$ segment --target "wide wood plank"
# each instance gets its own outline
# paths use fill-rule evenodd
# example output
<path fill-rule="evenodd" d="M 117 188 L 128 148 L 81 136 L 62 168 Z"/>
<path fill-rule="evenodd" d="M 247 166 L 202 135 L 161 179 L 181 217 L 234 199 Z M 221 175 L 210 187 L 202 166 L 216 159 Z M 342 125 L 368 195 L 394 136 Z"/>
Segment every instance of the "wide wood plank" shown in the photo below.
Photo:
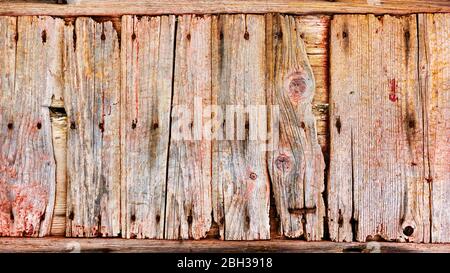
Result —
<path fill-rule="evenodd" d="M 300 1 L 282 0 L 230 0 L 224 1 L 216 0 L 113 0 L 70 0 L 73 4 L 65 5 L 45 3 L 9 2 L 0 2 L 0 15 L 41 15 L 64 16 L 117 16 L 129 14 L 146 15 L 181 14 L 257 13 L 261 14 L 275 12 L 294 14 L 329 13 L 341 13 L 405 14 L 422 12 L 426 13 L 439 12 L 450 12 L 450 6 L 448 0 L 392 0 L 388 1 L 376 0 L 342 0 L 338 1 L 322 0 L 304 0 Z"/>
<path fill-rule="evenodd" d="M 216 140 L 213 145 L 213 164 L 212 169 L 214 217 L 219 226 L 221 238 L 227 240 L 242 240 L 269 239 L 270 235 L 269 220 L 269 204 L 270 184 L 267 170 L 265 141 L 267 132 L 267 125 L 265 75 L 266 64 L 265 57 L 265 25 L 264 16 L 252 15 L 224 15 L 213 21 L 213 70 L 212 74 L 213 88 L 213 97 L 212 104 L 220 106 L 223 113 L 215 115 L 219 125 L 215 128 L 216 134 Z"/>
<path fill-rule="evenodd" d="M 450 63 L 450 15 L 446 14 L 419 14 L 419 23 L 420 37 L 419 41 L 420 71 L 420 87 L 424 96 L 425 127 L 427 128 L 425 136 L 426 140 L 425 145 L 426 154 L 429 162 L 426 166 L 426 179 L 430 188 L 431 196 L 431 238 L 432 242 L 450 242 L 450 166 L 449 162 L 450 156 Z"/>
<path fill-rule="evenodd" d="M 187 15 L 178 17 L 175 60 L 174 89 L 172 108 L 172 122 L 167 187 L 167 203 L 165 223 L 166 231 L 165 239 L 185 239 L 192 238 L 197 239 L 205 237 L 211 226 L 212 219 L 211 186 L 211 138 L 207 135 L 211 130 L 207 123 L 211 120 L 211 115 L 208 109 L 211 103 L 211 16 L 195 16 Z"/>
<path fill-rule="evenodd" d="M 419 91 L 417 67 L 417 33 L 416 16 L 399 17 L 383 16 L 384 17 L 348 15 L 349 16 L 335 16 L 331 25 L 331 66 L 330 115 L 331 141 L 329 187 L 328 195 L 330 236 L 332 240 L 341 241 L 391 240 L 404 241 L 428 242 L 430 237 L 429 190 L 425 175 L 423 128 L 423 101 Z"/>
<path fill-rule="evenodd" d="M 122 236 L 128 238 L 164 238 L 164 233 L 167 165 L 169 144 L 171 100 L 172 96 L 172 83 L 174 52 L 175 16 L 145 17 L 123 16 L 122 21 L 122 119 L 121 125 L 122 146 Z"/>
<path fill-rule="evenodd" d="M 302 33 L 299 17 L 279 15 L 267 15 L 267 34 L 268 74 L 268 104 L 279 107 L 279 117 L 272 116 L 271 124 L 271 133 L 279 138 L 268 153 L 268 164 L 276 206 L 280 219 L 280 225 L 281 233 L 290 238 L 302 237 L 308 240 L 320 240 L 323 235 L 325 209 L 322 194 L 324 190 L 324 171 L 325 165 L 321 149 L 318 143 L 316 121 L 312 112 L 312 102 L 315 91 L 315 81 L 311 66 L 307 57 L 305 45 L 301 37 Z"/>
<path fill-rule="evenodd" d="M 59 47 L 62 37 L 62 28 L 64 24 L 62 20 L 48 17 L 22 17 L 18 18 L 2 17 L 0 21 L 0 53 L 1 57 L 0 74 L 0 236 L 46 236 L 50 231 L 55 199 L 55 161 L 53 153 L 52 132 L 49 109 L 51 104 L 52 96 L 56 95 L 60 80 L 59 75 L 53 66 L 60 53 Z"/>
<path fill-rule="evenodd" d="M 98 23 L 89 18 L 77 18 L 75 25 L 66 26 L 65 35 L 66 46 L 65 55 L 65 89 L 64 98 L 68 119 L 67 154 L 67 175 L 68 179 L 67 202 L 67 224 L 66 235 L 76 237 L 117 236 L 120 232 L 120 137 L 119 133 L 120 119 L 120 60 L 118 36 L 111 22 Z"/>

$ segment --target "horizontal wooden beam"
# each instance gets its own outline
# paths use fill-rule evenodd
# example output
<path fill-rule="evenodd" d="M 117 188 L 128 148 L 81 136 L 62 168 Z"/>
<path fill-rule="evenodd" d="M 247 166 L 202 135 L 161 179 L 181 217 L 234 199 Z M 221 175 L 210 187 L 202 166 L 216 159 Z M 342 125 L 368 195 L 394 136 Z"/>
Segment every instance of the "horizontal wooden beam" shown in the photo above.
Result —
<path fill-rule="evenodd" d="M 28 239 L 10 238 L 0 238 L 0 253 L 19 252 L 102 252 L 169 253 L 177 252 L 182 253 L 212 253 L 216 252 L 229 253 L 259 252 L 288 253 L 342 253 L 349 252 L 364 253 L 371 252 L 394 253 L 421 252 L 443 252 L 450 253 L 450 244 L 423 244 L 379 242 L 357 243 L 313 242 L 309 242 L 294 240 L 245 241 L 223 241 L 211 239 L 195 241 L 173 241 L 126 239 L 103 239 L 99 238 L 93 239 L 64 238 L 60 237 L 49 237 L 45 238 L 32 238 Z"/>
<path fill-rule="evenodd" d="M 278 0 L 267 1 L 259 0 L 232 0 L 228 1 L 214 0 L 142 0 L 135 1 L 123 0 L 106 1 L 102 0 L 79 0 L 78 4 L 59 4 L 31 2 L 0 2 L 0 16 L 40 15 L 61 16 L 119 16 L 128 14 L 143 15 L 178 14 L 208 14 L 231 13 L 249 13 L 258 14 L 274 12 L 296 14 L 333 14 L 356 13 L 391 14 L 430 13 L 450 12 L 450 3 L 445 0 L 434 0 L 430 1 L 424 0 L 392 0 L 388 1 L 374 0 L 361 0 L 357 1 L 351 0 L 342 1 L 326 0 L 308 0 L 304 1 Z"/>

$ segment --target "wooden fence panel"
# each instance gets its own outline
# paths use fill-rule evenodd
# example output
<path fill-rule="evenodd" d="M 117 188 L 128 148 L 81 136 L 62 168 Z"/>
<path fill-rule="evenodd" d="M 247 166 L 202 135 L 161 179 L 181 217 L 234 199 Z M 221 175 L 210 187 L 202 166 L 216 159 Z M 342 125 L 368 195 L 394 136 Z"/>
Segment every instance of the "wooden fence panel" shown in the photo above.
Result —
<path fill-rule="evenodd" d="M 389 16 L 377 17 L 372 15 L 362 16 L 335 16 L 331 26 L 331 61 L 330 118 L 331 140 L 329 188 L 328 192 L 330 231 L 331 239 L 341 241 L 389 240 L 427 242 L 430 237 L 429 206 L 429 192 L 425 177 L 425 164 L 423 148 L 423 101 L 419 90 L 417 67 L 417 24 L 415 15 L 397 18 Z"/>
<path fill-rule="evenodd" d="M 267 44 L 268 64 L 268 104 L 279 106 L 279 119 L 274 116 L 271 123 L 272 135 L 276 132 L 279 137 L 279 141 L 268 154 L 268 161 L 276 207 L 280 218 L 280 230 L 287 237 L 303 237 L 309 240 L 320 240 L 323 235 L 325 209 L 322 194 L 324 190 L 324 171 L 325 165 L 321 149 L 318 143 L 315 117 L 312 112 L 312 107 L 311 103 L 315 93 L 315 82 L 313 72 L 306 53 L 306 48 L 302 38 L 303 29 L 300 17 L 277 15 L 267 15 Z"/>
<path fill-rule="evenodd" d="M 174 54 L 175 16 L 145 17 L 123 16 L 122 22 L 122 134 L 122 235 L 127 238 L 164 238 L 164 232 L 166 192 L 166 178 L 169 142 L 171 101 Z"/>
<path fill-rule="evenodd" d="M 450 138 L 450 44 L 450 15 L 446 14 L 421 14 L 419 17 L 419 23 L 420 37 L 419 41 L 420 49 L 419 53 L 420 59 L 420 86 L 424 96 L 424 113 L 426 113 L 425 122 L 427 128 L 425 136 L 425 150 L 429 161 L 426 165 L 427 170 L 426 179 L 430 187 L 431 197 L 431 228 L 432 242 L 450 242 Z"/>
<path fill-rule="evenodd" d="M 206 112 L 211 103 L 211 16 L 195 16 L 187 15 L 178 17 L 175 60 L 174 89 L 172 108 L 171 138 L 168 171 L 166 213 L 165 223 L 166 229 L 166 239 L 186 239 L 191 238 L 198 239 L 206 236 L 211 227 L 212 220 L 211 181 L 211 140 L 203 132 L 209 129 L 207 122 L 211 120 L 211 116 Z"/>
<path fill-rule="evenodd" d="M 105 237 L 116 236 L 120 233 L 120 124 L 120 57 L 118 36 L 111 22 L 98 23 L 89 18 L 78 18 L 74 26 L 69 24 L 65 31 L 66 35 L 65 68 L 66 74 L 64 100 L 68 117 L 67 162 L 68 189 L 67 194 L 67 224 L 66 235 L 73 237 L 94 237 L 101 236 Z"/>
<path fill-rule="evenodd" d="M 63 20 L 46 17 L 21 17 L 17 18 L 4 17 L 0 19 L 0 53 L 1 57 L 0 74 L 0 236 L 44 236 L 50 232 L 55 198 L 55 160 L 53 156 L 53 147 L 49 108 L 51 104 L 52 97 L 59 92 L 60 75 L 54 66 L 61 53 L 62 28 L 64 24 Z"/>

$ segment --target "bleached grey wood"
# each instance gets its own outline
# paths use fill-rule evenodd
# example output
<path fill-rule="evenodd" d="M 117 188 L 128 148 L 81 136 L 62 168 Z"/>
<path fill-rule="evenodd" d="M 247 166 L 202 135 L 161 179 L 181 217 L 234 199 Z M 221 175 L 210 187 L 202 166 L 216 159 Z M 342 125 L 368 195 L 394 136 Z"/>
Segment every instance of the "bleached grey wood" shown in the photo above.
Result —
<path fill-rule="evenodd" d="M 117 236 L 120 232 L 120 95 L 120 61 L 118 36 L 111 22 L 98 23 L 89 18 L 76 18 L 75 26 L 71 25 L 65 27 L 65 39 L 66 43 L 65 54 L 65 87 L 64 98 L 68 119 L 67 160 L 67 176 L 68 180 L 67 201 L 67 224 L 66 235 L 72 237 L 110 237 Z"/>
<path fill-rule="evenodd" d="M 428 161 L 426 165 L 426 178 L 431 195 L 431 241 L 437 243 L 450 242 L 450 146 L 449 142 L 450 130 L 450 33 L 450 14 L 419 14 L 419 27 L 420 85 L 424 100 L 425 125 L 427 129 L 425 136 L 425 150 Z"/>
<path fill-rule="evenodd" d="M 122 150 L 122 207 L 121 212 L 122 218 L 122 236 L 126 238 L 155 238 L 162 239 L 164 235 L 166 186 L 166 178 L 169 142 L 171 98 L 174 54 L 175 16 L 145 17 L 123 16 L 122 21 L 122 114 L 121 120 Z"/>
<path fill-rule="evenodd" d="M 17 18 L 3 17 L 0 20 L 0 52 L 1 56 L 0 75 L 0 228 L 0 236 L 30 236 L 34 237 L 47 235 L 50 231 L 55 199 L 55 161 L 53 153 L 52 136 L 49 108 L 53 96 L 58 91 L 60 78 L 58 74 L 54 69 L 54 62 L 58 57 L 61 38 L 61 31 L 64 24 L 62 20 L 48 17 L 21 17 Z"/>
<path fill-rule="evenodd" d="M 245 240 L 270 239 L 269 214 L 269 204 L 270 184 L 267 170 L 265 141 L 267 132 L 267 120 L 262 116 L 254 116 L 244 115 L 243 119 L 236 118 L 224 122 L 220 121 L 215 130 L 226 133 L 222 139 L 214 142 L 213 147 L 213 164 L 212 169 L 214 217 L 219 226 L 221 238 L 227 240 Z M 213 104 L 219 105 L 226 117 L 226 106 L 230 105 L 245 108 L 251 105 L 255 106 L 262 105 L 265 110 L 266 97 L 265 75 L 266 71 L 265 46 L 265 23 L 264 16 L 252 15 L 224 15 L 213 21 L 214 34 L 213 39 L 213 79 Z M 249 130 L 255 132 L 257 127 L 261 133 L 258 139 L 252 140 L 249 136 Z M 239 132 L 245 132 L 241 139 Z M 230 129 L 235 128 L 232 136 Z"/>
<path fill-rule="evenodd" d="M 178 16 L 175 69 L 174 76 L 174 90 L 172 108 L 172 128 L 168 168 L 167 195 L 165 225 L 165 239 L 198 239 L 205 237 L 211 226 L 212 219 L 211 180 L 211 141 L 204 133 L 207 129 L 207 123 L 212 119 L 206 110 L 211 104 L 211 16 Z"/>
<path fill-rule="evenodd" d="M 331 135 L 330 167 L 328 191 L 330 236 L 332 240 L 349 242 L 353 240 L 362 241 L 378 239 L 401 241 L 430 242 L 429 191 L 425 176 L 423 113 L 423 101 L 419 88 L 417 64 L 417 33 L 416 16 L 393 17 L 389 16 L 376 17 L 372 15 L 349 15 L 347 16 L 335 16 L 331 25 L 330 73 L 331 79 L 330 129 Z"/>

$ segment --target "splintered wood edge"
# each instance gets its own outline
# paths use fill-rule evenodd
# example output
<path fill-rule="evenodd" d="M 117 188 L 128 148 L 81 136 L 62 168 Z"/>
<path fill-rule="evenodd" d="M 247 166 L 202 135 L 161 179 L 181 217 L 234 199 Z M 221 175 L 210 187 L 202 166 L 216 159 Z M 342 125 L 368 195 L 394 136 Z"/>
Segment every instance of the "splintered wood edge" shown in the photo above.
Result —
<path fill-rule="evenodd" d="M 409 253 L 416 253 L 420 252 L 429 253 L 450 253 L 450 244 L 424 244 L 402 243 L 378 242 L 354 243 L 316 242 L 310 242 L 291 240 L 249 241 L 218 241 L 220 240 L 180 241 L 141 240 L 135 239 L 131 240 L 127 239 L 103 239 L 99 238 L 93 239 L 83 239 L 51 237 L 45 238 L 32 238 L 28 239 L 8 238 L 0 238 L 0 253 L 46 252 L 70 252 L 74 253 L 83 252 L 123 252 L 146 253 L 215 253 L 219 252 L 224 253 L 246 253 L 250 252 L 271 253 Z"/>
<path fill-rule="evenodd" d="M 438 13 L 442 12 L 446 13 L 450 12 L 450 5 L 442 1 L 400 1 L 392 3 L 386 3 L 372 4 L 368 2 L 352 3 L 308 0 L 304 1 L 294 1 L 286 0 L 270 1 L 248 0 L 213 1 L 197 0 L 174 0 L 169 3 L 162 0 L 157 1 L 141 0 L 132 3 L 125 1 L 116 0 L 108 2 L 91 1 L 74 4 L 31 3 L 27 2 L 18 3 L 6 2 L 0 3 L 0 16 L 36 15 L 67 16 L 116 16 L 132 14 L 137 15 L 187 14 L 251 13 L 258 14 L 275 12 L 295 14 L 311 14 L 315 13 L 330 14 L 366 13 L 381 14 L 394 14 L 398 15 L 416 13 Z"/>

